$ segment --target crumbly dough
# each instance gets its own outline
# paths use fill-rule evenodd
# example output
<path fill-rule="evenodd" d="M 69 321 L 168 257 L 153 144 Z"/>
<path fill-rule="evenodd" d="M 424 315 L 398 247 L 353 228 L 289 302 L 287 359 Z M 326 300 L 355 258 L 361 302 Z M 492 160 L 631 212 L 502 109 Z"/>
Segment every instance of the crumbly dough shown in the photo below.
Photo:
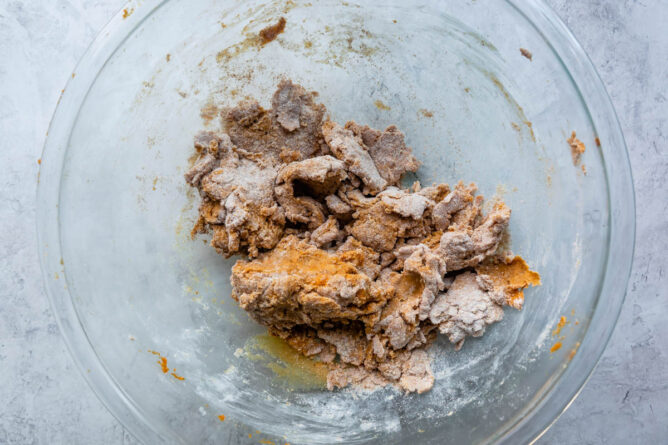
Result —
<path fill-rule="evenodd" d="M 483 214 L 483 198 L 476 195 L 476 185 L 459 183 L 452 190 L 447 184 L 400 186 L 401 176 L 420 167 L 400 131 L 393 125 L 381 131 L 351 121 L 342 126 L 326 118 L 326 108 L 313 100 L 315 95 L 286 79 L 279 84 L 268 111 L 251 99 L 221 113 L 225 133 L 202 132 L 194 138 L 199 157 L 185 176 L 186 182 L 201 192 L 200 217 L 192 233 L 212 232 L 211 245 L 224 256 L 244 255 L 232 268 L 232 296 L 249 315 L 299 352 L 328 365 L 328 389 L 352 386 L 368 389 L 392 384 L 408 392 L 426 392 L 434 385 L 429 347 L 440 331 L 459 349 L 467 336 L 481 337 L 487 326 L 503 318 L 503 306 L 522 307 L 524 287 L 540 284 L 540 277 L 520 258 L 509 254 L 500 247 L 512 212 L 503 202 L 497 202 L 487 214 Z"/>

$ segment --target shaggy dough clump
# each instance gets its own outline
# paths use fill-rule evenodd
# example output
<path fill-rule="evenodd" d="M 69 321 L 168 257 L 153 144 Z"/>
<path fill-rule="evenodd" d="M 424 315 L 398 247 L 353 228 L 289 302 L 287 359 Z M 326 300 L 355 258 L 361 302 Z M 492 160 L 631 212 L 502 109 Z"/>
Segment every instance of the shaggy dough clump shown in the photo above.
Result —
<path fill-rule="evenodd" d="M 381 131 L 351 121 L 342 126 L 326 118 L 326 108 L 313 100 L 315 95 L 286 79 L 280 83 L 267 111 L 255 101 L 246 101 L 222 113 L 225 133 L 202 132 L 194 139 L 199 158 L 185 176 L 187 183 L 199 190 L 201 196 L 200 215 L 193 232 L 212 232 L 211 245 L 224 256 L 244 255 L 232 269 L 233 298 L 258 322 L 303 354 L 328 364 L 328 389 L 351 385 L 368 389 L 393 384 L 408 392 L 427 392 L 434 384 L 428 348 L 440 331 L 459 349 L 467 336 L 482 336 L 487 326 L 502 319 L 505 304 L 521 310 L 524 288 L 541 282 L 522 259 L 500 251 L 511 213 L 507 205 L 498 201 L 486 215 L 482 212 L 483 198 L 476 195 L 476 184 L 439 184 L 423 188 L 416 182 L 409 190 L 399 185 L 403 174 L 417 171 L 420 164 L 406 145 L 403 133 L 392 125 Z"/>

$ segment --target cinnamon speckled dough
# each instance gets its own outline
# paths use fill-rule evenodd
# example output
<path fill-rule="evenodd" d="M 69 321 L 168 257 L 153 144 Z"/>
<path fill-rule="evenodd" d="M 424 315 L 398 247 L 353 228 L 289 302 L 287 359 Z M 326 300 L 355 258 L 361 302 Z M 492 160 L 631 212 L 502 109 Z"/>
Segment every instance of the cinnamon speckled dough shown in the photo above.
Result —
<path fill-rule="evenodd" d="M 276 174 L 276 168 L 262 164 L 241 154 L 233 147 L 227 134 L 220 138 L 224 145 L 217 145 L 217 158 L 208 151 L 203 153 L 186 175 L 186 179 L 190 184 L 198 187 L 203 198 L 203 203 L 200 209 L 200 223 L 208 224 L 214 233 L 212 244 L 218 251 L 226 256 L 245 251 L 252 256 L 256 256 L 260 249 L 269 249 L 276 245 L 283 233 L 284 219 L 283 212 L 274 200 L 274 185 Z"/>
<path fill-rule="evenodd" d="M 339 224 L 336 218 L 331 215 L 327 220 L 315 229 L 311 234 L 310 239 L 313 244 L 319 247 L 329 244 L 335 241 L 339 241 L 345 237 L 345 232 L 339 229 Z"/>
<path fill-rule="evenodd" d="M 223 120 L 226 126 L 226 132 L 235 146 L 242 147 L 249 152 L 259 154 L 267 161 L 279 162 L 282 149 L 287 147 L 303 159 L 319 154 L 327 154 L 329 150 L 324 142 L 322 134 L 322 125 L 326 110 L 324 106 L 313 101 L 313 94 L 285 79 L 279 85 L 271 102 L 276 108 L 267 110 L 260 106 L 258 102 L 253 100 L 246 101 L 222 113 Z"/>
<path fill-rule="evenodd" d="M 474 195 L 476 191 L 475 183 L 467 186 L 460 182 L 453 191 L 447 195 L 434 207 L 433 214 L 434 226 L 439 230 L 446 230 L 450 225 L 452 218 L 459 212 L 471 207 L 474 200 Z"/>
<path fill-rule="evenodd" d="M 276 199 L 284 210 L 286 218 L 293 223 L 302 223 L 313 229 L 325 222 L 326 206 L 317 199 L 328 195 L 337 190 L 342 181 L 348 177 L 343 162 L 329 155 L 325 155 L 290 163 L 281 167 L 276 178 L 274 192 Z M 295 197 L 295 188 L 296 184 L 308 189 L 309 194 L 303 194 Z"/>
<path fill-rule="evenodd" d="M 349 121 L 345 127 L 350 130 L 362 140 L 375 164 L 381 176 L 390 184 L 397 184 L 405 172 L 415 172 L 418 170 L 420 163 L 412 154 L 412 150 L 405 145 L 404 134 L 394 125 L 389 126 L 382 132 L 373 129 L 367 126 L 361 126 L 353 121 Z"/>
<path fill-rule="evenodd" d="M 431 232 L 427 218 L 415 218 L 401 216 L 396 210 L 395 206 L 380 199 L 375 201 L 370 207 L 361 209 L 353 215 L 354 220 L 348 227 L 349 233 L 365 245 L 381 252 L 392 251 L 398 239 L 425 237 Z"/>
<path fill-rule="evenodd" d="M 363 181 L 369 193 L 374 194 L 386 187 L 387 183 L 381 176 L 376 165 L 372 159 L 369 153 L 355 135 L 349 130 L 341 126 L 334 122 L 329 121 L 324 123 L 322 128 L 323 134 L 328 145 L 335 156 L 343 161 L 349 170 Z"/>
<path fill-rule="evenodd" d="M 421 194 L 417 193 L 410 193 L 405 190 L 402 190 L 396 187 L 389 187 L 378 195 L 381 200 L 390 212 L 401 216 L 405 218 L 410 218 L 416 220 L 421 220 L 426 210 L 434 207 L 434 202 Z"/>
<path fill-rule="evenodd" d="M 501 241 L 503 234 L 507 227 L 510 217 L 510 209 L 500 202 L 495 205 L 493 209 L 483 220 L 481 224 L 469 231 L 469 225 L 463 230 L 458 231 L 459 227 L 450 226 L 449 229 L 454 229 L 443 234 L 440 240 L 439 251 L 446 263 L 448 271 L 460 270 L 464 268 L 475 266 L 495 253 Z"/>
<path fill-rule="evenodd" d="M 280 83 L 267 110 L 251 99 L 223 112 L 224 133 L 202 132 L 194 138 L 199 157 L 185 175 L 186 182 L 199 190 L 202 200 L 194 232 L 213 232 L 211 243 L 222 255 L 245 254 L 232 268 L 232 296 L 250 316 L 299 352 L 328 365 L 327 387 L 331 390 L 351 386 L 367 390 L 392 385 L 404 391 L 422 393 L 433 387 L 434 379 L 430 364 L 432 355 L 446 353 L 429 347 L 440 331 L 459 349 L 467 336 L 481 336 L 489 325 L 502 318 L 504 304 L 521 309 L 526 286 L 540 284 L 540 277 L 520 259 L 499 250 L 508 225 L 511 210 L 498 201 L 487 215 L 482 213 L 483 198 L 476 195 L 476 184 L 457 184 L 452 191 L 446 183 L 422 187 L 418 181 L 409 189 L 400 186 L 401 175 L 418 170 L 419 163 L 404 142 L 404 135 L 393 124 L 381 131 L 350 121 L 344 127 L 326 118 L 326 107 L 314 102 L 314 94 L 286 79 Z"/>

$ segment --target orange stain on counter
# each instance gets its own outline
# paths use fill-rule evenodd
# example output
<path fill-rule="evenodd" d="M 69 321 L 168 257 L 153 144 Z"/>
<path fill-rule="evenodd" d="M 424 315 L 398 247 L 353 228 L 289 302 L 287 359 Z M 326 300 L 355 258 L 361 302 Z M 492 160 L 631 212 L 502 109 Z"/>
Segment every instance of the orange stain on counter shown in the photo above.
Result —
<path fill-rule="evenodd" d="M 560 342 L 556 342 L 550 349 L 550 353 L 553 353 L 557 351 L 562 347 L 562 343 Z"/>
<path fill-rule="evenodd" d="M 221 415 L 223 414 L 217 416 L 218 418 L 221 422 L 225 420 L 225 415 Z"/>

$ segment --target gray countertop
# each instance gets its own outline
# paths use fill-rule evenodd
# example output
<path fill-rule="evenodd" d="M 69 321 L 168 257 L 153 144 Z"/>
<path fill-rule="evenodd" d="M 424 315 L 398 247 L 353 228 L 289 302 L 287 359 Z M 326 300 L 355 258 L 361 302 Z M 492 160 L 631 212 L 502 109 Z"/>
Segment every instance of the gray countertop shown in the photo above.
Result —
<path fill-rule="evenodd" d="M 124 5 L 124 0 L 0 0 L 0 209 L 0 443 L 103 443 L 108 444 L 137 443 L 108 412 L 84 381 L 67 353 L 43 289 L 37 255 L 35 228 L 35 192 L 38 163 L 48 123 L 63 87 L 75 64 L 99 30 Z M 662 0 L 548 0 L 582 43 L 597 68 L 614 102 L 630 151 L 637 197 L 637 244 L 633 270 L 620 320 L 603 358 L 582 393 L 538 443 L 664 443 L 668 434 L 668 285 L 668 107 L 666 103 L 668 92 L 668 1 Z"/>

